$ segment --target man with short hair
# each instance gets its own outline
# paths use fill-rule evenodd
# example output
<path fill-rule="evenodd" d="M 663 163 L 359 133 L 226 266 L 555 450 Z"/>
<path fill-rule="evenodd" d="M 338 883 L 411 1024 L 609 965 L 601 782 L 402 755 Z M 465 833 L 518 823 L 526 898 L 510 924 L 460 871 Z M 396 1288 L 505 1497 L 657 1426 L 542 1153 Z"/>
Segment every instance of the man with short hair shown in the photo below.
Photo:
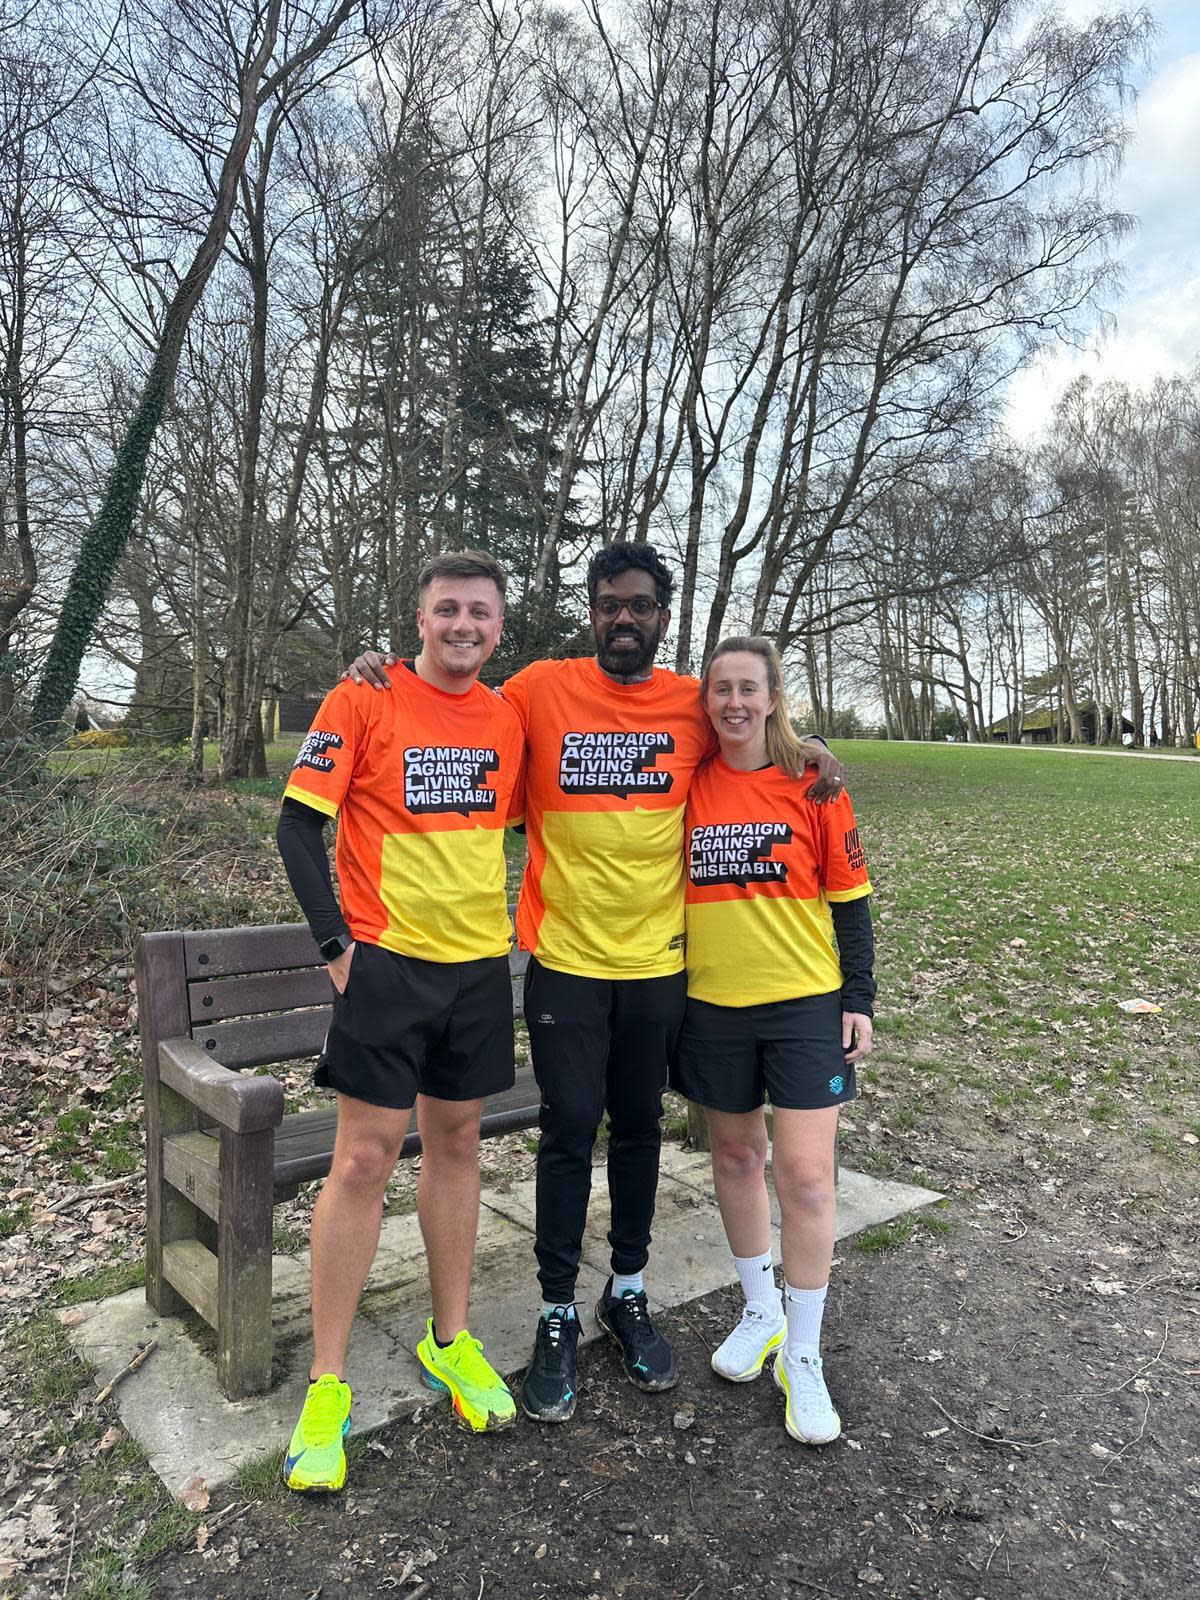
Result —
<path fill-rule="evenodd" d="M 543 1304 L 521 1397 L 523 1410 L 536 1421 L 566 1421 L 575 1411 L 578 1323 L 575 1290 L 590 1193 L 593 1150 L 600 1120 L 608 1114 L 611 1275 L 596 1307 L 597 1322 L 620 1348 L 625 1374 L 641 1390 L 668 1390 L 678 1381 L 674 1352 L 649 1315 L 643 1275 L 649 1252 L 661 1147 L 661 1098 L 685 1005 L 683 821 L 688 785 L 712 738 L 696 680 L 653 665 L 669 623 L 673 578 L 653 546 L 616 542 L 596 553 L 587 576 L 595 657 L 539 661 L 510 678 L 501 692 L 519 714 L 526 733 L 525 799 L 528 860 L 517 916 L 518 942 L 532 953 L 525 981 L 525 1014 L 542 1102 L 537 1170 L 535 1250 Z M 811 747 L 821 794 L 842 769 L 821 743 Z M 378 688 L 388 684 L 380 656 L 366 654 L 350 670 Z"/>
<path fill-rule="evenodd" d="M 479 1205 L 478 1127 L 485 1098 L 513 1085 L 514 1062 L 503 830 L 518 806 L 524 736 L 515 710 L 477 681 L 502 632 L 505 573 L 490 555 L 469 551 L 435 557 L 420 574 L 417 620 L 422 649 L 401 667 L 389 697 L 343 681 L 326 697 L 300 750 L 285 793 L 277 836 L 288 876 L 336 988 L 332 1022 L 315 1078 L 337 1094 L 338 1125 L 332 1165 L 312 1221 L 313 1359 L 305 1404 L 287 1453 L 284 1478 L 293 1490 L 337 1490 L 344 1484 L 351 1392 L 344 1376 L 352 1324 L 378 1242 L 386 1186 L 417 1103 L 423 1154 L 418 1189 L 418 1211 L 428 1262 L 433 1312 L 417 1351 L 428 1385 L 449 1393 L 458 1418 L 475 1431 L 505 1427 L 515 1419 L 515 1402 L 466 1325 Z M 338 817 L 337 860 L 342 906 L 333 894 L 322 828 L 330 816 Z"/>

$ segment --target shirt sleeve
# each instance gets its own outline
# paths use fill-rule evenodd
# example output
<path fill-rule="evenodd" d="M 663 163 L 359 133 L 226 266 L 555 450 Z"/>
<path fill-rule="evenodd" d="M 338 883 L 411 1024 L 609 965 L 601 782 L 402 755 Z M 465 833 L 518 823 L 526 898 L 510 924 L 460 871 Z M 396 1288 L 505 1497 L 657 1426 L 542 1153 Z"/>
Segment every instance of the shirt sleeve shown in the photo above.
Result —
<path fill-rule="evenodd" d="M 532 668 L 528 667 L 509 678 L 501 687 L 499 691 L 502 697 L 518 714 L 523 730 L 527 730 L 529 710 L 528 695 L 529 680 Z"/>
<path fill-rule="evenodd" d="M 526 762 L 522 754 L 518 777 L 509 800 L 506 826 L 510 828 L 523 828 L 525 809 L 525 782 Z"/>
<path fill-rule="evenodd" d="M 300 748 L 285 790 L 285 797 L 294 799 L 331 817 L 337 815 L 351 781 L 357 759 L 363 747 L 367 729 L 362 700 L 372 690 L 347 682 L 340 683 L 326 696 Z"/>
<path fill-rule="evenodd" d="M 872 887 L 867 870 L 864 851 L 849 795 L 843 790 L 837 797 L 815 808 L 822 845 L 821 884 L 829 902 L 847 902 L 872 893 Z"/>

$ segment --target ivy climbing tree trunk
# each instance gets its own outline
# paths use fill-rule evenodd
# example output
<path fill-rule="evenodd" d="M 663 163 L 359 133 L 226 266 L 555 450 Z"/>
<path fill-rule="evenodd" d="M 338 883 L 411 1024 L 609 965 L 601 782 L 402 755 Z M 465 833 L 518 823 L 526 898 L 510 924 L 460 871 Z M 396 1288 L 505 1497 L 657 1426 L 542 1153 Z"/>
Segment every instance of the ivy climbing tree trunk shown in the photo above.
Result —
<path fill-rule="evenodd" d="M 113 578 L 130 536 L 152 443 L 169 398 L 189 321 L 224 247 L 239 183 L 253 137 L 263 93 L 274 89 L 288 70 L 287 63 L 264 85 L 265 75 L 275 49 L 283 0 L 272 0 L 263 13 L 262 38 L 252 56 L 250 40 L 240 78 L 239 114 L 220 174 L 209 226 L 165 313 L 158 347 L 135 412 L 121 441 L 100 508 L 81 541 L 40 683 L 31 710 L 31 727 L 44 730 L 56 724 L 65 712 L 77 685 L 80 667 L 110 590 Z M 341 25 L 350 9 L 349 3 L 339 6 L 320 35 Z M 308 48 L 299 54 L 305 62 L 312 57 Z"/>

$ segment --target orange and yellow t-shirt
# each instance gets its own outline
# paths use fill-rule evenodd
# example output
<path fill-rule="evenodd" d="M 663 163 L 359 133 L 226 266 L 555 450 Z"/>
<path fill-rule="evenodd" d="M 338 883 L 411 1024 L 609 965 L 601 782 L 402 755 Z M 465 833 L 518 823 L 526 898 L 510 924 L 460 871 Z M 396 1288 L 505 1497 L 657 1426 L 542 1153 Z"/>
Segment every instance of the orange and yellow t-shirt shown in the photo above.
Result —
<path fill-rule="evenodd" d="M 659 668 L 643 683 L 619 684 L 604 675 L 594 658 L 536 662 L 506 682 L 503 696 L 519 713 L 527 738 L 525 793 L 528 860 L 517 915 L 518 941 L 549 968 L 580 976 L 623 979 L 665 976 L 682 970 L 684 960 L 683 817 L 692 772 L 710 746 L 711 735 L 696 681 Z"/>
<path fill-rule="evenodd" d="M 841 987 L 842 977 L 834 943 L 829 901 L 854 901 L 872 891 L 850 798 L 844 793 L 820 806 L 805 798 L 811 780 L 793 778 L 774 765 L 750 773 L 731 768 L 718 755 L 694 776 L 687 809 L 687 873 L 686 906 L 688 992 L 691 997 L 718 1005 L 744 1006 L 831 992 Z"/>
<path fill-rule="evenodd" d="M 497 694 L 477 683 L 462 695 L 440 691 L 404 665 L 395 671 L 388 694 L 343 681 L 326 697 L 299 752 L 285 795 L 339 819 L 336 857 L 343 912 L 353 937 L 413 957 L 436 962 L 454 962 L 506 955 L 512 938 L 505 893 L 504 827 L 519 811 L 524 739 L 518 715 Z"/>

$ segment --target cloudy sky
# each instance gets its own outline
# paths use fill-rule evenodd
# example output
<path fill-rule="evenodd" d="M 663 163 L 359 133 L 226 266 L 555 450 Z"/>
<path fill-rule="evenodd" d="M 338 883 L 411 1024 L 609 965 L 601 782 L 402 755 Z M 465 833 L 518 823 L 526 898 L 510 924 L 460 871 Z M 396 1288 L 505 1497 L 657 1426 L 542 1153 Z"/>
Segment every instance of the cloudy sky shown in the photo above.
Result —
<path fill-rule="evenodd" d="M 1143 384 L 1159 371 L 1173 373 L 1189 370 L 1200 360 L 1200 0 L 1150 0 L 1159 30 L 1149 67 L 1137 75 L 1138 98 L 1128 112 L 1133 135 L 1117 194 L 1117 204 L 1139 220 L 1135 234 L 1120 248 L 1125 277 L 1122 295 L 1110 306 L 1116 329 L 1093 337 L 1084 351 L 1056 349 L 1017 377 L 1010 389 L 1006 423 L 1016 436 L 1025 437 L 1044 422 L 1064 385 L 1079 372 Z M 1075 21 L 1086 22 L 1099 8 L 1095 0 L 1061 0 L 1058 9 Z"/>

